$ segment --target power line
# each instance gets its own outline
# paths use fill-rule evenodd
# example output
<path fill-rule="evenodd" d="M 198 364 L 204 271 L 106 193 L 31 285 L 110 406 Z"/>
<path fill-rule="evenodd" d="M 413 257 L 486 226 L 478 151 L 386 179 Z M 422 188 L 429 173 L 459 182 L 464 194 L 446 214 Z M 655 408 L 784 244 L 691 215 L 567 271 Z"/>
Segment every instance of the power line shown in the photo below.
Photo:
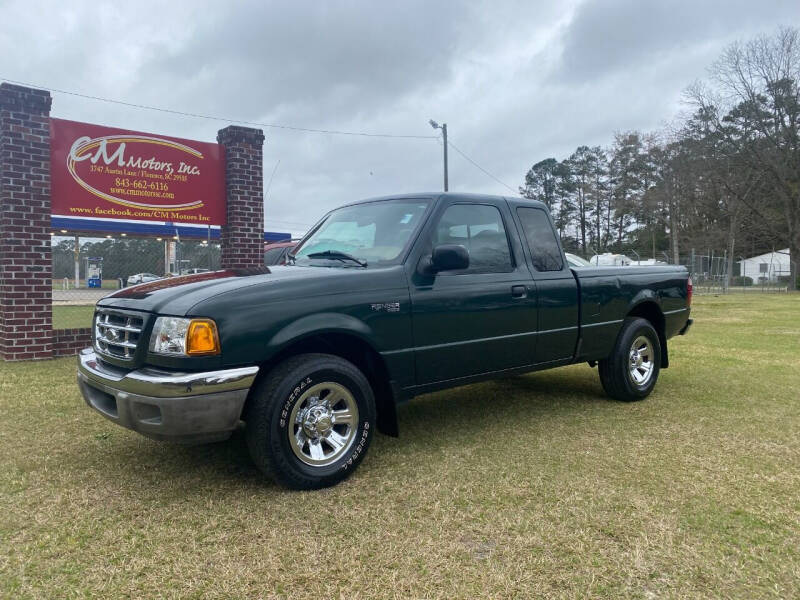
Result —
<path fill-rule="evenodd" d="M 378 138 L 401 139 L 440 140 L 440 136 L 434 135 L 415 135 L 380 133 L 319 129 L 253 121 L 182 111 L 106 98 L 98 96 L 29 83 L 0 76 L 0 80 L 9 83 L 71 96 L 140 109 L 194 118 L 262 127 L 310 133 Z M 485 169 L 456 146 L 452 141 L 448 140 L 447 144 L 451 147 L 466 160 L 486 175 L 512 192 L 518 192 Z"/>
<path fill-rule="evenodd" d="M 264 195 L 264 200 L 266 203 L 266 199 L 267 200 L 272 183 L 275 174 L 280 163 L 280 158 L 275 165 L 274 169 L 273 169 L 266 189 Z"/>
<path fill-rule="evenodd" d="M 310 133 L 381 138 L 410 139 L 435 139 L 437 136 L 392 134 L 320 129 L 300 127 L 279 124 L 250 121 L 182 111 L 112 99 L 55 88 L 42 86 L 3 77 L 0 77 L 0 81 L 4 81 L 10 83 L 76 97 L 141 109 L 195 118 L 263 127 L 268 128 L 287 130 Z"/>
<path fill-rule="evenodd" d="M 462 151 L 450 140 L 447 141 L 448 145 L 454 149 L 458 153 L 466 160 L 489 177 L 498 183 L 502 185 L 508 189 L 513 193 L 517 194 L 518 192 L 491 173 L 485 169 L 475 161 L 468 156 Z"/>

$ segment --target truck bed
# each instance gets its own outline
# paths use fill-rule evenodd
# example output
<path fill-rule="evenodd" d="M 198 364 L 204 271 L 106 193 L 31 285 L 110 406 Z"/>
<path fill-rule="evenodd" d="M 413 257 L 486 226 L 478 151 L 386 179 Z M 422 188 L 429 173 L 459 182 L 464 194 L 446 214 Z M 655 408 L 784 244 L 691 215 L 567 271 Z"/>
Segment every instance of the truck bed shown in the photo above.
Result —
<path fill-rule="evenodd" d="M 667 339 L 677 334 L 686 322 L 688 315 L 685 292 L 688 273 L 683 266 L 625 267 L 588 267 L 571 269 L 577 282 L 581 303 L 580 327 L 582 344 L 577 353 L 576 360 L 586 357 L 603 356 L 607 355 L 623 321 L 620 315 L 626 315 L 631 307 L 647 302 L 659 307 L 665 321 L 664 333 Z"/>

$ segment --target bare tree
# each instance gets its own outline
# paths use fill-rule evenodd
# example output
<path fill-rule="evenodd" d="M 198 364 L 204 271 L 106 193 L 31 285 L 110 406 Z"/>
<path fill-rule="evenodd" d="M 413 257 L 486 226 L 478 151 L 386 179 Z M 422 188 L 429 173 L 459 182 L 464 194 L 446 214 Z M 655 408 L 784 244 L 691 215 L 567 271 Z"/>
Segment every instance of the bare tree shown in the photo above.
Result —
<path fill-rule="evenodd" d="M 781 207 L 790 249 L 790 261 L 800 265 L 800 88 L 800 34 L 796 28 L 783 28 L 773 36 L 761 36 L 746 43 L 736 43 L 728 47 L 711 69 L 711 85 L 697 84 L 688 90 L 688 96 L 713 122 L 714 128 L 748 165 L 763 175 L 763 180 L 769 183 Z"/>

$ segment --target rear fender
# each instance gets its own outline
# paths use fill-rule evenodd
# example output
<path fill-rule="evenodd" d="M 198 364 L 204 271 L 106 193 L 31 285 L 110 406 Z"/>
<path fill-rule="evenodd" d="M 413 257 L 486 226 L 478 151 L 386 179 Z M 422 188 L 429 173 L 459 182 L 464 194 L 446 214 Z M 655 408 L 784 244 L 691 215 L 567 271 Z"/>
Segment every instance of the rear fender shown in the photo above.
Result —
<path fill-rule="evenodd" d="M 632 316 L 644 318 L 650 322 L 656 330 L 658 335 L 661 348 L 661 369 L 669 368 L 669 355 L 665 327 L 665 319 L 660 306 L 660 300 L 653 290 L 646 289 L 638 292 L 629 305 L 626 316 Z"/>

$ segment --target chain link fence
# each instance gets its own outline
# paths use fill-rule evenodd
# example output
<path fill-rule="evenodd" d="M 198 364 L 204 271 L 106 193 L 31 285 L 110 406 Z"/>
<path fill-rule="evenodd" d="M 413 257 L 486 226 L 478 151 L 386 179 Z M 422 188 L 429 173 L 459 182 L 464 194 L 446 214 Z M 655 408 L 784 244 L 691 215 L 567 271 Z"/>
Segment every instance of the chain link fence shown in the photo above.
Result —
<path fill-rule="evenodd" d="M 735 292 L 750 293 L 786 292 L 797 288 L 800 275 L 797 263 L 791 262 L 788 250 L 774 251 L 751 257 L 737 256 L 729 257 L 725 251 L 718 252 L 709 249 L 703 253 L 692 252 L 681 257 L 680 263 L 686 267 L 691 275 L 695 292 L 722 294 Z"/>
<path fill-rule="evenodd" d="M 140 238 L 118 237 L 96 238 L 69 236 L 52 236 L 52 281 L 53 329 L 70 329 L 90 326 L 95 303 L 101 298 L 117 289 L 166 277 L 216 270 L 220 269 L 220 244 L 204 240 L 182 240 L 175 238 Z"/>
<path fill-rule="evenodd" d="M 675 264 L 685 266 L 692 277 L 694 291 L 698 293 L 724 294 L 737 292 L 744 293 L 773 293 L 800 290 L 800 265 L 792 261 L 789 248 L 749 256 L 739 255 L 729 256 L 726 250 L 718 251 L 711 249 L 700 251 L 694 249 L 674 260 L 671 255 L 664 251 L 657 253 L 655 257 L 641 256 L 633 249 L 629 249 L 622 253 L 607 252 L 585 258 L 593 266 L 652 266 Z"/>

